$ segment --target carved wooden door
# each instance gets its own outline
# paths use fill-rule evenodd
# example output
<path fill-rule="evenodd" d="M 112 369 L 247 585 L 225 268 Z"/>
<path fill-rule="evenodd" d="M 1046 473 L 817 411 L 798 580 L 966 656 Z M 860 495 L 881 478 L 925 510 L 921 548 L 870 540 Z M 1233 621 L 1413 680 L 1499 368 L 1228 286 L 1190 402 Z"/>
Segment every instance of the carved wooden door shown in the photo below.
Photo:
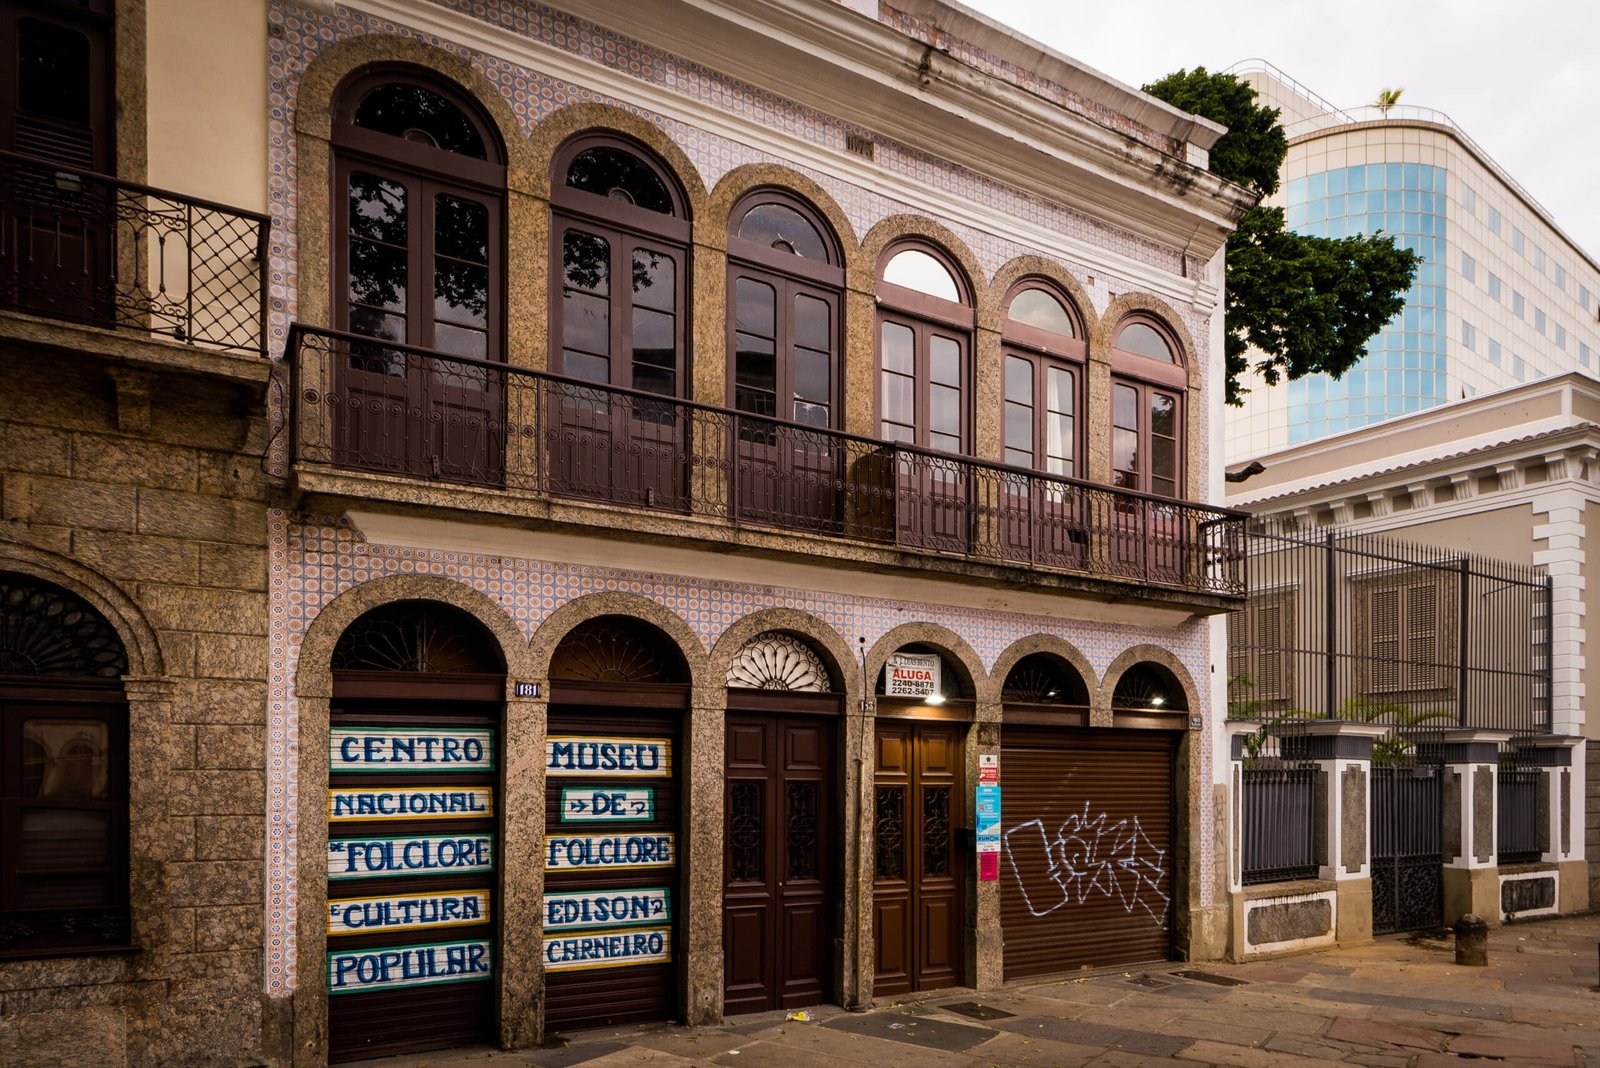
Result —
<path fill-rule="evenodd" d="M 956 847 L 956 829 L 963 825 L 963 724 L 885 720 L 878 723 L 874 815 L 874 878 L 875 994 L 890 995 L 951 986 L 962 981 L 964 936 L 963 907 L 964 866 Z"/>
<path fill-rule="evenodd" d="M 820 1004 L 832 998 L 833 944 L 838 932 L 837 868 L 841 854 L 835 819 L 835 720 L 825 717 L 731 714 L 727 720 L 724 891 L 725 1014 Z"/>

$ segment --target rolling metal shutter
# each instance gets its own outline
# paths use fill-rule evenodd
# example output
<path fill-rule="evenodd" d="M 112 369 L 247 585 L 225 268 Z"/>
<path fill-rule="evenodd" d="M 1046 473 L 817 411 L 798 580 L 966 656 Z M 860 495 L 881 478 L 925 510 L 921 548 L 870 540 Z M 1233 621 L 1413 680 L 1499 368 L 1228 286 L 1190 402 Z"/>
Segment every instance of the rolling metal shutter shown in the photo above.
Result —
<path fill-rule="evenodd" d="M 1079 969 L 1163 960 L 1169 958 L 1174 879 L 1173 733 L 1162 732 L 1005 727 L 1002 736 L 1002 852 L 1000 867 L 1005 980 Z"/>

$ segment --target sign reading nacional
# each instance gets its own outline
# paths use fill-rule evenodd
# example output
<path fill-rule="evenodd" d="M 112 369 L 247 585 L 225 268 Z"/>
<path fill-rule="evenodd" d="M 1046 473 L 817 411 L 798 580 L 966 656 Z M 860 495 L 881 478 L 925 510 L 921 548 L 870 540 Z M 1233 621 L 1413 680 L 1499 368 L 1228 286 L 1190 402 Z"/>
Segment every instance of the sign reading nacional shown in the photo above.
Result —
<path fill-rule="evenodd" d="M 594 776 L 667 777 L 671 775 L 671 742 L 666 739 L 649 739 L 603 736 L 599 737 L 553 736 L 547 739 L 547 775 L 554 777 Z"/>
<path fill-rule="evenodd" d="M 670 927 L 643 930 L 607 932 L 584 935 L 545 937 L 543 945 L 545 971 L 571 971 L 618 967 L 671 961 Z"/>
<path fill-rule="evenodd" d="M 921 654 L 898 652 L 890 655 L 885 668 L 885 695 L 892 697 L 925 697 L 941 692 L 941 664 L 939 654 Z"/>
<path fill-rule="evenodd" d="M 646 821 L 655 818 L 654 791 L 649 788 L 631 788 L 617 789 L 568 787 L 561 790 L 561 821 L 609 821 L 613 822 Z"/>
<path fill-rule="evenodd" d="M 489 919 L 489 889 L 331 900 L 328 904 L 328 932 L 330 936 L 371 933 L 375 931 L 406 931 L 449 927 L 484 922 Z"/>
<path fill-rule="evenodd" d="M 329 730 L 330 772 L 447 772 L 452 773 L 493 771 L 493 732 L 487 729 L 433 729 L 404 727 L 344 726 Z"/>
<path fill-rule="evenodd" d="M 610 870 L 669 867 L 675 863 L 674 835 L 670 833 L 643 833 L 645 834 L 548 836 L 546 840 L 546 870 L 603 869 Z"/>
<path fill-rule="evenodd" d="M 330 789 L 328 815 L 329 822 L 384 819 L 402 820 L 468 818 L 485 818 L 493 816 L 492 789 L 485 787 L 450 787 L 386 787 Z"/>
<path fill-rule="evenodd" d="M 460 874 L 491 871 L 492 867 L 492 837 L 486 834 L 457 836 L 429 836 L 410 838 L 330 839 L 327 846 L 329 880 L 376 877 Z"/>
<path fill-rule="evenodd" d="M 543 908 L 543 929 L 546 933 L 604 927 L 610 928 L 664 923 L 671 919 L 670 889 L 665 888 L 597 890 L 545 895 Z"/>
<path fill-rule="evenodd" d="M 328 954 L 328 987 L 330 995 L 485 980 L 492 976 L 490 946 L 486 940 L 361 950 L 335 951 Z"/>

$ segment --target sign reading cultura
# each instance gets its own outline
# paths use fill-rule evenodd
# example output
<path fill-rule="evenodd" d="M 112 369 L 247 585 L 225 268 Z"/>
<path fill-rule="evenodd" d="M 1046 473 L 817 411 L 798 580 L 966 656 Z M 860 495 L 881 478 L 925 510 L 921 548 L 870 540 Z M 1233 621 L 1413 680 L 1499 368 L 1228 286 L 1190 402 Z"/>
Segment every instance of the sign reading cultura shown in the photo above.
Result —
<path fill-rule="evenodd" d="M 486 729 L 439 730 L 395 727 L 335 727 L 330 730 L 330 772 L 448 772 L 453 773 L 494 771 L 492 732 Z"/>
<path fill-rule="evenodd" d="M 885 667 L 885 695 L 892 697 L 926 697 L 941 692 L 941 664 L 938 654 L 925 654 L 897 652 L 891 654 Z"/>
<path fill-rule="evenodd" d="M 328 905 L 329 935 L 364 934 L 376 931 L 405 931 L 446 927 L 483 922 L 489 920 L 489 889 L 480 889 L 364 898 L 329 900 Z"/>

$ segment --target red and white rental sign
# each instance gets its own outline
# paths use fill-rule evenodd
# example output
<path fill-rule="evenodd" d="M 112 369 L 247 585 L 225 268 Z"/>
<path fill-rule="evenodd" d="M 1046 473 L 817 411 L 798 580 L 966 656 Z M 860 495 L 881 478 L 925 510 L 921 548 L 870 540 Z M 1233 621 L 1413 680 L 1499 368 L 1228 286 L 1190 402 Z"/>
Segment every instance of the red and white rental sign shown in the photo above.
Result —
<path fill-rule="evenodd" d="M 936 654 L 921 654 L 898 652 L 890 655 L 885 671 L 885 695 L 892 697 L 924 697 L 941 692 L 940 657 Z"/>

